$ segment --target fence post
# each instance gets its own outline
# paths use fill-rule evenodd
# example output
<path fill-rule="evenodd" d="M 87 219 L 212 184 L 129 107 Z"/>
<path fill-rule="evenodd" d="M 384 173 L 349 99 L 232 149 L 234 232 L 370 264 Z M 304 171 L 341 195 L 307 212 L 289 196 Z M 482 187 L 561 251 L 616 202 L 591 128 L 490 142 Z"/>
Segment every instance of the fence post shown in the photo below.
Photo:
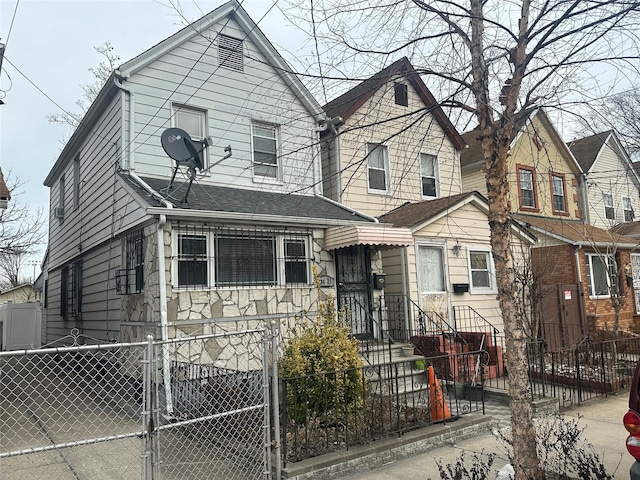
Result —
<path fill-rule="evenodd" d="M 273 448 L 275 455 L 275 480 L 280 480 L 282 467 L 281 448 L 280 421 L 279 381 L 278 372 L 278 338 L 277 331 L 280 323 L 275 319 L 270 320 L 272 360 L 272 407 L 274 422 L 274 429 Z"/>
<path fill-rule="evenodd" d="M 152 399 L 153 386 L 152 377 L 153 338 L 154 337 L 148 335 L 146 347 L 144 351 L 143 364 L 143 406 L 141 414 L 142 428 L 143 435 L 142 442 L 142 478 L 145 480 L 153 480 L 153 442 L 152 437 L 154 427 L 152 417 L 153 406 Z"/>

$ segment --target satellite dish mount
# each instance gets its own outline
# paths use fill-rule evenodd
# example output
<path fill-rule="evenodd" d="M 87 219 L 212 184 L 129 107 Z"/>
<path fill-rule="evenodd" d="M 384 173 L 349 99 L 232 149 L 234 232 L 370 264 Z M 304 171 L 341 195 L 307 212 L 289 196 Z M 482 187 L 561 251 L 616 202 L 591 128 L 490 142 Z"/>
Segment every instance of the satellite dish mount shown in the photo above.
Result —
<path fill-rule="evenodd" d="M 201 155 L 203 151 L 211 145 L 210 139 L 194 142 L 186 131 L 178 128 L 169 128 L 164 131 L 161 136 L 161 144 L 168 156 L 175 160 L 176 164 L 167 190 L 171 190 L 177 172 L 180 167 L 186 167 L 189 174 L 189 183 L 182 203 L 187 203 L 187 199 L 193 181 L 196 177 L 196 169 L 203 173 L 232 155 L 230 146 L 225 147 L 226 155 L 205 169 Z"/>

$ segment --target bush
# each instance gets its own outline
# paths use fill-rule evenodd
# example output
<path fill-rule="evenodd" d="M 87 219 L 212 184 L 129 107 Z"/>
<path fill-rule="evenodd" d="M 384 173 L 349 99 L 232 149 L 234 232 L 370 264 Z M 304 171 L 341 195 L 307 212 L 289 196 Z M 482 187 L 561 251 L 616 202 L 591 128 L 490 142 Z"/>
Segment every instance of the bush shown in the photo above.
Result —
<path fill-rule="evenodd" d="M 363 383 L 361 370 L 363 363 L 359 353 L 359 344 L 344 321 L 345 313 L 337 311 L 334 299 L 330 294 L 326 300 L 318 302 L 318 315 L 310 319 L 306 315 L 297 322 L 297 326 L 291 332 L 291 336 L 285 344 L 283 355 L 279 362 L 279 375 L 284 379 L 291 379 L 287 383 L 287 405 L 290 417 L 301 423 L 306 417 L 323 415 L 330 413 L 336 415 L 338 410 L 356 405 L 362 397 Z M 315 269 L 314 276 L 319 294 L 320 288 Z"/>

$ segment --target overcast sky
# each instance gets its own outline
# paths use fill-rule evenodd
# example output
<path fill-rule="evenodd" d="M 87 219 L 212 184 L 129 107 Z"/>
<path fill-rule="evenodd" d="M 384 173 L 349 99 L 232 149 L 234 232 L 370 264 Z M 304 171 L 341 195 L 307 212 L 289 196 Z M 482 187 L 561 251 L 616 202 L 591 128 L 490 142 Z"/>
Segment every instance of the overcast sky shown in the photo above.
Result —
<path fill-rule="evenodd" d="M 103 58 L 93 49 L 109 40 L 123 63 L 183 28 L 185 22 L 167 0 L 155 1 L 138 1 L 120 0 L 104 1 L 86 0 L 68 1 L 0 0 L 0 43 L 7 44 L 0 80 L 0 96 L 5 104 L 0 107 L 0 166 L 5 174 L 20 178 L 25 184 L 16 200 L 37 207 L 48 208 L 49 192 L 43 183 L 61 148 L 61 139 L 69 137 L 68 128 L 48 122 L 47 115 L 60 112 L 60 108 L 74 112 L 79 111 L 75 103 L 82 93 L 80 85 L 92 82 L 93 78 L 87 68 L 96 66 Z M 286 7 L 284 0 L 277 1 L 274 7 L 274 0 L 243 0 L 242 5 L 288 62 L 308 45 L 308 38 L 286 20 L 280 9 Z M 180 6 L 185 17 L 192 21 L 223 4 L 224 0 L 210 1 L 180 1 Z"/>

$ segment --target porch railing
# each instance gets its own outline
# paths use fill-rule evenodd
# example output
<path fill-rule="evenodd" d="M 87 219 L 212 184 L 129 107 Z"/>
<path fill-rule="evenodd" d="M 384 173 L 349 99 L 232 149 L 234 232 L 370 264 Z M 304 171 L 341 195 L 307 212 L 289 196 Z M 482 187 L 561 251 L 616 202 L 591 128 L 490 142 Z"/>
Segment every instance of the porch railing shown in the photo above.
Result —
<path fill-rule="evenodd" d="M 357 332 L 363 329 L 364 333 L 356 336 L 360 341 L 361 355 L 371 365 L 379 364 L 392 361 L 392 346 L 396 342 L 388 331 L 384 329 L 380 321 L 366 308 L 356 298 L 351 298 L 349 302 L 349 309 L 347 313 L 347 318 L 353 331 Z"/>

